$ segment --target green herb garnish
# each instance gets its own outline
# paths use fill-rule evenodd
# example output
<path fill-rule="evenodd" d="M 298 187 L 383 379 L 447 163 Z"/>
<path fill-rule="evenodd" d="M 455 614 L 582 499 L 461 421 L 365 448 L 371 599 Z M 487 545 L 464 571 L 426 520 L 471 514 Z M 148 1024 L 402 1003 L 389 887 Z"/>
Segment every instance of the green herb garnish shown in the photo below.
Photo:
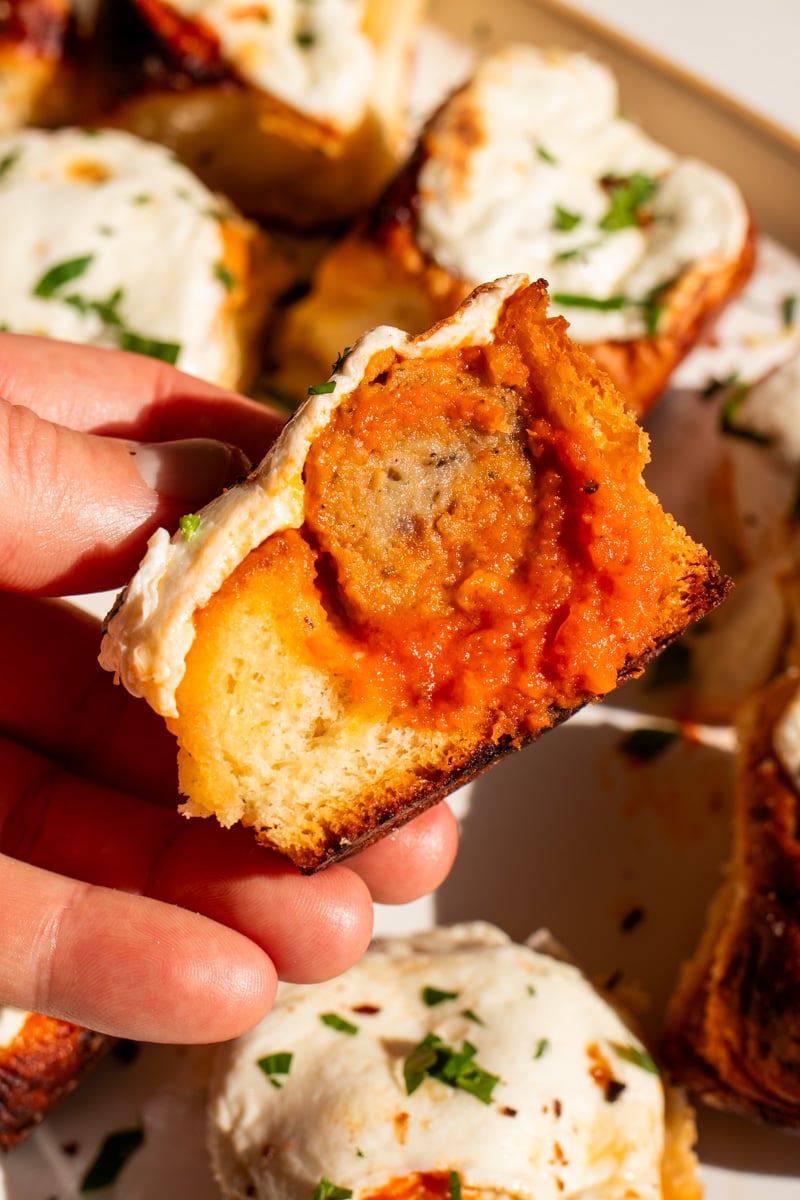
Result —
<path fill-rule="evenodd" d="M 711 399 L 721 391 L 726 390 L 737 383 L 739 377 L 738 372 L 733 372 L 729 376 L 722 378 L 711 378 L 700 393 L 702 399 L 706 400 Z"/>
<path fill-rule="evenodd" d="M 342 370 L 344 363 L 351 351 L 351 346 L 346 346 L 343 350 L 339 352 L 331 370 L 331 374 L 339 373 Z"/>
<path fill-rule="evenodd" d="M 314 34 L 308 31 L 300 31 L 295 36 L 295 41 L 302 48 L 307 49 L 313 46 L 316 40 Z"/>
<path fill-rule="evenodd" d="M 549 1039 L 545 1038 L 541 1038 L 538 1042 L 532 1056 L 534 1060 L 537 1060 L 543 1056 L 545 1052 L 549 1049 L 550 1043 Z"/>
<path fill-rule="evenodd" d="M 338 1032 L 351 1036 L 358 1034 L 358 1027 L 335 1013 L 330 1012 L 328 1013 L 320 1014 L 320 1020 L 324 1024 Z"/>
<path fill-rule="evenodd" d="M 472 1022 L 480 1026 L 485 1027 L 485 1022 L 472 1008 L 463 1010 L 461 1015 Z"/>
<path fill-rule="evenodd" d="M 771 445 L 773 439 L 768 435 L 756 429 L 738 424 L 736 419 L 740 409 L 749 393 L 749 385 L 742 383 L 733 389 L 723 405 L 720 415 L 720 431 L 724 434 L 741 438 L 765 447 Z"/>
<path fill-rule="evenodd" d="M 411 1053 L 405 1061 L 403 1070 L 407 1093 L 411 1095 L 423 1082 L 426 1076 L 437 1079 L 455 1089 L 459 1089 L 467 1092 L 486 1104 L 490 1103 L 492 1092 L 499 1079 L 479 1066 L 474 1060 L 477 1049 L 470 1042 L 464 1041 L 460 1052 L 445 1045 L 437 1035 L 429 1034 Z"/>
<path fill-rule="evenodd" d="M 422 998 L 424 1003 L 429 1007 L 434 1007 L 446 1001 L 457 999 L 460 993 L 456 992 L 449 992 L 430 986 L 425 986 L 422 991 Z"/>
<path fill-rule="evenodd" d="M 181 345 L 177 343 L 165 342 L 148 337 L 139 335 L 129 330 L 123 330 L 120 335 L 119 344 L 121 349 L 148 356 L 173 365 L 176 363 L 181 351 Z"/>
<path fill-rule="evenodd" d="M 557 204 L 554 211 L 554 219 L 553 224 L 555 229 L 563 231 L 570 231 L 580 224 L 583 218 L 580 214 L 572 212 Z"/>
<path fill-rule="evenodd" d="M 538 145 L 536 148 L 536 152 L 539 158 L 548 163 L 553 165 L 557 163 L 557 158 L 548 150 L 543 145 Z"/>
<path fill-rule="evenodd" d="M 15 147 L 0 159 L 0 178 L 4 177 L 12 168 L 20 158 L 21 154 L 21 147 Z"/>
<path fill-rule="evenodd" d="M 782 314 L 783 326 L 787 329 L 793 327 L 795 323 L 796 313 L 798 298 L 797 294 L 791 294 L 784 297 L 782 304 Z"/>
<path fill-rule="evenodd" d="M 193 513 L 183 515 L 180 519 L 179 524 L 180 531 L 186 541 L 190 540 L 196 535 L 201 523 L 200 515 Z"/>
<path fill-rule="evenodd" d="M 657 1075 L 660 1074 L 659 1068 L 652 1056 L 646 1051 L 632 1045 L 626 1045 L 612 1042 L 611 1047 L 620 1058 L 644 1070 Z"/>
<path fill-rule="evenodd" d="M 313 1196 L 313 1200 L 350 1200 L 353 1194 L 352 1189 L 345 1188 L 334 1184 L 324 1176 L 320 1181 L 315 1189 Z"/>
<path fill-rule="evenodd" d="M 625 754 L 638 761 L 651 761 L 661 754 L 680 736 L 679 731 L 673 729 L 657 728 L 643 728 L 633 730 L 622 739 L 619 746 L 620 750 Z"/>
<path fill-rule="evenodd" d="M 451 1200 L 461 1200 L 461 1181 L 457 1172 L 451 1169 L 450 1176 L 450 1196 Z"/>
<path fill-rule="evenodd" d="M 216 277 L 223 285 L 226 291 L 230 292 L 236 287 L 236 279 L 233 273 L 221 263 L 216 263 L 214 266 L 214 273 Z"/>
<path fill-rule="evenodd" d="M 652 199 L 659 187 L 658 181 L 649 176 L 637 172 L 624 179 L 607 180 L 610 196 L 610 207 L 600 223 L 600 227 L 607 231 L 616 231 L 624 228 L 639 225 L 643 207 Z"/>
<path fill-rule="evenodd" d="M 308 395 L 310 396 L 322 394 L 328 394 L 334 391 L 336 387 L 336 380 L 330 380 L 320 384 L 313 385 L 308 388 Z"/>
<path fill-rule="evenodd" d="M 46 299 L 52 298 L 63 286 L 84 274 L 94 259 L 93 253 L 73 259 L 66 260 L 50 268 L 40 279 L 33 289 L 33 294 L 38 297 Z"/>
<path fill-rule="evenodd" d="M 273 1087 L 280 1089 L 283 1085 L 277 1077 L 286 1076 L 290 1073 L 293 1057 L 292 1052 L 276 1052 L 263 1057 L 257 1060 L 257 1065 L 266 1075 Z"/>
<path fill-rule="evenodd" d="M 129 1159 L 144 1141 L 144 1132 L 140 1127 L 115 1132 L 107 1136 L 94 1161 L 87 1171 L 80 1185 L 81 1194 L 97 1191 L 108 1187 L 114 1182 Z"/>
<path fill-rule="evenodd" d="M 552 298 L 553 303 L 563 307 L 578 307 L 609 311 L 621 310 L 634 304 L 640 304 L 643 302 L 633 301 L 623 296 L 618 296 L 603 298 L 598 298 L 586 295 L 567 293 L 553 293 Z"/>

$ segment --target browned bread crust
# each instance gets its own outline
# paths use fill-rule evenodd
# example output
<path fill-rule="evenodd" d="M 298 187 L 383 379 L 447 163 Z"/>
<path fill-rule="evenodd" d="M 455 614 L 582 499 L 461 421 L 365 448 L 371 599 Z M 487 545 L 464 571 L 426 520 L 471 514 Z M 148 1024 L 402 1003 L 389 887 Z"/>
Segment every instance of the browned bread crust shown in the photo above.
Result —
<path fill-rule="evenodd" d="M 26 1137 L 62 1099 L 75 1089 L 86 1074 L 113 1044 L 111 1038 L 65 1021 L 30 1013 L 18 1034 L 5 1046 L 0 1047 L 0 1150 L 10 1150 Z"/>
<path fill-rule="evenodd" d="M 518 285 L 491 330 L 466 344 L 455 325 L 452 348 L 417 357 L 403 350 L 374 353 L 360 384 L 313 442 L 304 467 L 305 524 L 274 534 L 249 554 L 195 617 L 195 633 L 176 698 L 179 717 L 168 722 L 180 741 L 181 790 L 191 798 L 188 812 L 253 825 L 259 839 L 309 871 L 355 852 L 631 676 L 725 595 L 728 585 L 714 562 L 663 512 L 640 478 L 646 440 L 608 378 L 569 338 L 562 318 L 547 319 L 544 287 Z"/>
<path fill-rule="evenodd" d="M 740 719 L 741 745 L 735 812 L 735 846 L 724 884 L 712 904 L 701 943 L 684 968 L 667 1013 L 661 1055 L 676 1078 L 712 1106 L 796 1129 L 800 1127 L 800 847 L 797 840 L 800 800 L 772 748 L 775 725 L 797 692 L 800 677 L 794 670 L 764 688 Z"/>
<path fill-rule="evenodd" d="M 93 120 L 99 124 L 109 124 L 170 147 L 210 187 L 229 197 L 243 212 L 293 230 L 336 229 L 371 204 L 396 168 L 405 144 L 405 86 L 412 34 L 417 28 L 420 0 L 396 6 L 385 0 L 369 0 L 364 27 L 380 58 L 383 87 L 359 124 L 344 132 L 330 121 L 305 114 L 273 94 L 246 81 L 223 56 L 216 33 L 200 21 L 181 15 L 165 0 L 111 0 L 99 39 L 101 50 Z"/>
<path fill-rule="evenodd" d="M 73 119 L 77 110 L 75 91 L 78 48 L 69 0 L 8 0 L 0 17 L 0 132 L 7 132 L 27 124 L 46 125 L 68 122 Z"/>

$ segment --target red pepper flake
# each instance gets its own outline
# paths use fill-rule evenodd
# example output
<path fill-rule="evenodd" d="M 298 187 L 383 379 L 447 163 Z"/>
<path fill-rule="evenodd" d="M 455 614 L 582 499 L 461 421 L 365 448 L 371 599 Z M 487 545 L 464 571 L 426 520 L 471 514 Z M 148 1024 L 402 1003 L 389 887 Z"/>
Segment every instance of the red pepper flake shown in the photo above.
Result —
<path fill-rule="evenodd" d="M 555 1099 L 553 1105 L 554 1114 L 558 1119 L 562 1114 L 562 1103 L 559 1099 Z"/>
<path fill-rule="evenodd" d="M 363 1015 L 375 1015 L 381 1012 L 381 1007 L 376 1005 L 366 1003 L 351 1007 L 351 1011 Z"/>
<path fill-rule="evenodd" d="M 500 1114 L 505 1116 L 514 1117 L 517 1115 L 517 1111 L 519 1111 L 514 1108 L 509 1106 L 502 1106 L 499 1110 Z"/>

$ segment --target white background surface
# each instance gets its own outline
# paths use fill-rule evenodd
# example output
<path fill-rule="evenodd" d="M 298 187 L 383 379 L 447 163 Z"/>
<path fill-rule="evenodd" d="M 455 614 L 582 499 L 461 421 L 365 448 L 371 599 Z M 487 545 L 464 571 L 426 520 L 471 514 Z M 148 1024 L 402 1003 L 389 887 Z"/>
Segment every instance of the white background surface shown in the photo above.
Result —
<path fill-rule="evenodd" d="M 798 44 L 800 40 L 800 3 L 796 0 L 568 0 L 570 7 L 588 15 L 679 65 L 758 113 L 800 136 L 800 71 L 798 67 Z"/>

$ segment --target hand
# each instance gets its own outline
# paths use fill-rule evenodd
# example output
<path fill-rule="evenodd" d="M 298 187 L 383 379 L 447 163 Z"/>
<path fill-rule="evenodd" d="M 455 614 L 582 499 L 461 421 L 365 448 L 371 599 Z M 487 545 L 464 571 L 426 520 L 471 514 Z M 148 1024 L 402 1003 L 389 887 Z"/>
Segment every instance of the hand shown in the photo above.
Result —
<path fill-rule="evenodd" d="M 433 890 L 447 873 L 456 850 L 456 825 L 447 807 L 439 806 L 360 855 L 309 878 L 261 847 L 242 828 L 224 831 L 214 821 L 186 820 L 177 813 L 176 748 L 161 719 L 118 686 L 98 665 L 99 623 L 73 605 L 49 598 L 121 586 L 135 569 L 151 532 L 161 523 L 173 529 L 181 515 L 205 502 L 264 453 L 282 420 L 266 408 L 209 386 L 148 358 L 0 333 L 0 726 L 0 1002 L 53 1015 L 115 1035 L 151 1041 L 209 1042 L 231 1038 L 259 1021 L 272 1004 L 277 977 L 310 983 L 337 974 L 358 959 L 372 934 L 372 902 L 401 903 Z"/>

